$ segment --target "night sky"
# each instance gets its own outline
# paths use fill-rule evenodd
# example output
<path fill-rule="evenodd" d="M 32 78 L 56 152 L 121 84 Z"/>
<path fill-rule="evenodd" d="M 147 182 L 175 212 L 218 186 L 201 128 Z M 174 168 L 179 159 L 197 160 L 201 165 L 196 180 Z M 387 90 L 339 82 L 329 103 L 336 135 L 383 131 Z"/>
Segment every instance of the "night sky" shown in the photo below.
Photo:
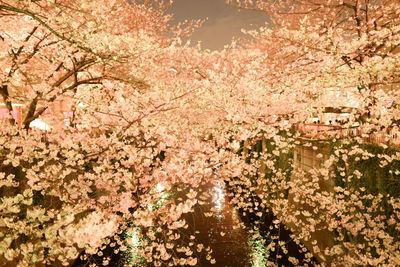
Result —
<path fill-rule="evenodd" d="M 227 5 L 224 0 L 174 0 L 174 3 L 169 12 L 174 15 L 174 22 L 184 21 L 186 19 L 203 19 L 208 18 L 201 28 L 196 31 L 191 38 L 192 44 L 196 44 L 200 40 L 203 48 L 214 50 L 218 50 L 223 48 L 223 46 L 230 43 L 233 37 L 245 37 L 241 32 L 241 28 L 248 29 L 257 28 L 264 25 L 266 18 L 265 13 L 248 10 L 240 10 L 235 7 Z"/>

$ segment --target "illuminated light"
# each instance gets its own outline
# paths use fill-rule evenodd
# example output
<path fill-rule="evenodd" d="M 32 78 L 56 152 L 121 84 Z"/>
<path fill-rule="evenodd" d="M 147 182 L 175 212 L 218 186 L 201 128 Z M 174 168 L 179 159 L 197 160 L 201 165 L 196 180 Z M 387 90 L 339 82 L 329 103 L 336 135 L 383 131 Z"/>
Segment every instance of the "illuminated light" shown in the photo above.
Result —
<path fill-rule="evenodd" d="M 90 106 L 82 102 L 80 102 L 77 104 L 78 108 L 83 109 L 88 108 L 86 107 Z"/>
<path fill-rule="evenodd" d="M 161 183 L 158 183 L 156 186 L 156 191 L 159 193 L 163 192 L 165 190 L 165 186 Z"/>
<path fill-rule="evenodd" d="M 173 69 L 172 67 L 168 69 L 168 71 L 176 73 L 178 73 L 178 72 L 174 67 Z"/>
<path fill-rule="evenodd" d="M 139 252 L 142 246 L 143 246 L 142 242 L 142 236 L 139 228 L 132 228 L 130 233 L 127 235 L 129 250 L 129 256 L 127 260 L 132 266 L 142 266 L 143 258 L 141 257 Z"/>
<path fill-rule="evenodd" d="M 267 259 L 268 255 L 267 250 L 265 244 L 265 239 L 258 232 L 255 234 L 250 236 L 249 235 L 248 244 L 251 250 L 251 266 L 254 267 L 263 267 L 267 266 Z"/>
<path fill-rule="evenodd" d="M 136 230 L 132 233 L 131 238 L 131 246 L 135 248 L 139 247 L 141 243 L 140 237 L 138 231 L 139 230 Z"/>
<path fill-rule="evenodd" d="M 160 195 L 157 196 L 159 196 L 157 200 L 152 203 L 151 202 L 148 206 L 148 210 L 150 211 L 153 211 L 158 209 L 163 206 L 165 202 L 166 202 L 170 194 L 165 191 L 165 185 L 162 183 L 158 183 L 155 187 L 154 191 Z"/>
<path fill-rule="evenodd" d="M 40 130 L 46 131 L 50 131 L 51 130 L 51 126 L 44 122 L 44 121 L 40 119 L 36 119 L 32 121 L 29 126 L 31 128 L 36 128 Z"/>

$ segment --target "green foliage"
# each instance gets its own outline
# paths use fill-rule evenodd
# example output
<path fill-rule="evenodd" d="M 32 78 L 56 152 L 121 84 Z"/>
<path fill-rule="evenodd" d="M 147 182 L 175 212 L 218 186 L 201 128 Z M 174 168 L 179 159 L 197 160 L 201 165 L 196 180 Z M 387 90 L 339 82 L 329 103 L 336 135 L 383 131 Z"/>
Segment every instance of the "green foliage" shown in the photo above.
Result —
<path fill-rule="evenodd" d="M 400 176 L 398 171 L 400 171 L 400 161 L 396 160 L 391 161 L 387 161 L 383 165 L 384 157 L 391 157 L 397 153 L 399 153 L 398 149 L 391 147 L 387 148 L 374 144 L 360 144 L 350 143 L 342 147 L 350 151 L 352 147 L 356 146 L 369 153 L 374 156 L 363 159 L 359 154 L 351 155 L 345 163 L 342 158 L 340 159 L 334 171 L 335 171 L 336 185 L 344 187 L 356 189 L 365 188 L 365 193 L 374 195 L 381 194 L 384 196 L 388 195 L 396 198 L 400 197 Z M 341 167 L 346 169 L 347 174 L 351 175 L 356 171 L 362 172 L 362 177 L 349 179 L 344 182 L 337 167 Z M 332 149 L 336 149 L 334 146 Z"/>

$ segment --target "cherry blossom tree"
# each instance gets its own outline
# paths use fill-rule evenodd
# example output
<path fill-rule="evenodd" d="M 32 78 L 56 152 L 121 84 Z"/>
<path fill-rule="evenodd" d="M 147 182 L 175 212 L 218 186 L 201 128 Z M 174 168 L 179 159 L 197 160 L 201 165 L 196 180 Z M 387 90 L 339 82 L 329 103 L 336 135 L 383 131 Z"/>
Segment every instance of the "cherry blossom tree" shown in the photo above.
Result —
<path fill-rule="evenodd" d="M 161 186 L 167 191 L 175 191 L 179 188 L 196 187 L 204 177 L 210 180 L 211 168 L 207 162 L 212 149 L 168 118 L 175 113 L 184 112 L 193 97 L 197 95 L 202 83 L 201 78 L 187 86 L 188 73 L 195 73 L 195 66 L 179 56 L 180 36 L 189 32 L 198 22 L 193 22 L 175 27 L 169 25 L 170 17 L 164 14 L 166 6 L 161 2 L 153 1 L 139 2 L 115 1 L 99 4 L 94 1 L 0 1 L 1 38 L 0 42 L 1 88 L 2 100 L 9 114 L 7 122 L 1 130 L 1 213 L 0 260 L 21 266 L 69 264 L 84 250 L 87 254 L 100 253 L 103 245 L 109 244 L 113 236 L 121 252 L 126 249 L 126 244 L 117 235 L 127 230 L 128 222 L 144 227 L 143 233 L 154 240 L 146 248 L 155 250 L 149 255 L 142 254 L 149 261 L 155 260 L 154 264 L 178 261 L 195 266 L 197 260 L 184 254 L 172 254 L 170 245 L 165 248 L 165 236 L 175 236 L 175 232 L 185 226 L 185 221 L 180 219 L 181 215 L 189 212 L 196 203 L 192 191 L 180 201 L 170 201 L 160 209 L 150 208 L 159 200 L 161 192 L 154 189 Z M 15 102 L 26 106 L 21 119 L 18 123 L 12 115 Z M 38 118 L 50 125 L 48 131 L 35 130 L 29 126 Z M 162 226 L 162 235 L 151 230 L 157 225 Z M 63 107 L 57 110 L 57 103 L 62 103 Z M 174 131 L 179 129 L 181 136 Z"/>
<path fill-rule="evenodd" d="M 240 7 L 264 10 L 271 20 L 271 24 L 258 31 L 249 32 L 255 40 L 244 47 L 265 53 L 255 72 L 261 74 L 257 82 L 262 85 L 276 108 L 271 117 L 276 119 L 271 125 L 270 130 L 254 128 L 251 139 L 236 137 L 243 143 L 244 159 L 249 166 L 243 170 L 240 181 L 230 181 L 247 190 L 234 196 L 234 201 L 240 204 L 251 195 L 256 195 L 287 225 L 295 232 L 293 238 L 305 243 L 322 264 L 340 265 L 343 261 L 351 265 L 397 265 L 399 261 L 398 239 L 398 212 L 399 192 L 390 188 L 398 188 L 398 168 L 399 154 L 391 133 L 398 123 L 399 110 L 395 103 L 399 101 L 398 81 L 399 5 L 396 1 L 241 1 Z M 299 132 L 308 118 L 316 116 L 322 121 L 327 108 L 341 109 L 351 107 L 349 119 L 336 130 L 327 119 L 322 126 L 310 126 L 316 130 L 311 139 L 304 138 L 304 131 Z M 256 212 L 256 206 L 241 204 L 250 212 Z M 257 103 L 260 96 L 255 94 L 249 103 Z M 356 126 L 357 136 L 352 135 L 348 129 Z M 252 123 L 239 128 L 254 126 L 253 121 L 247 120 Z M 290 167 L 284 165 L 282 159 L 289 163 Z M 290 104 L 285 104 L 286 99 L 291 99 Z M 270 107 L 265 99 L 265 108 Z"/>
<path fill-rule="evenodd" d="M 141 259 L 155 266 L 198 265 L 194 251 L 205 253 L 212 263 L 211 250 L 181 233 L 189 225 L 184 216 L 203 203 L 199 186 L 222 181 L 227 184 L 232 203 L 244 214 L 264 219 L 270 211 L 276 215 L 271 227 L 279 230 L 282 222 L 293 231 L 293 239 L 306 251 L 305 260 L 311 262 L 314 255 L 321 264 L 382 265 L 399 265 L 399 194 L 384 183 L 399 186 L 399 151 L 381 137 L 392 132 L 399 120 L 398 89 L 399 4 L 394 1 L 335 1 L 242 1 L 239 6 L 264 10 L 271 19 L 271 25 L 249 33 L 254 41 L 231 45 L 219 52 L 202 51 L 182 43 L 180 38 L 201 24 L 196 21 L 172 27 L 164 1 L 109 1 L 102 3 L 80 0 L 40 1 L 0 1 L 0 92 L 7 115 L 0 137 L 0 208 L 3 219 L 0 223 L 0 261 L 24 266 L 69 264 L 82 253 L 102 255 L 105 247 L 115 248 L 116 253 L 126 250 L 128 245 L 121 237 L 123 233 L 134 236 L 143 236 L 143 242 L 136 250 Z M 307 136 L 307 121 L 316 114 L 322 116 L 327 108 L 340 108 L 345 104 L 352 107 L 346 120 L 335 129 L 319 125 Z M 271 250 L 278 244 L 284 253 L 288 249 L 279 236 L 272 236 Z M 304 151 L 315 156 L 311 168 L 304 168 Z M 33 123 L 39 119 L 50 125 L 45 131 L 33 129 Z M 15 117 L 16 103 L 24 107 L 20 117 Z M 350 136 L 352 126 L 357 127 L 357 136 Z M 301 264 L 296 258 L 289 258 L 294 265 Z M 366 171 L 366 165 L 372 166 L 373 173 Z"/>

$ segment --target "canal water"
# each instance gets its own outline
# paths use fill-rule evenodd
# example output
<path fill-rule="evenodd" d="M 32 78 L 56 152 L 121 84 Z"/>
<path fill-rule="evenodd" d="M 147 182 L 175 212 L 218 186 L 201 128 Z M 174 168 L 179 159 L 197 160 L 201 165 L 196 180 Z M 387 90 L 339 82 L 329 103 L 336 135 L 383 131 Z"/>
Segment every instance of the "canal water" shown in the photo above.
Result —
<path fill-rule="evenodd" d="M 229 194 L 228 190 L 223 182 L 218 182 L 200 188 L 203 204 L 196 207 L 194 212 L 185 216 L 186 221 L 189 226 L 183 234 L 188 236 L 192 235 L 196 237 L 194 242 L 204 244 L 205 249 L 207 246 L 212 253 L 201 253 L 195 255 L 198 259 L 196 266 L 235 267 L 254 267 L 277 266 L 297 266 L 302 265 L 312 266 L 316 264 L 315 258 L 306 263 L 303 261 L 305 257 L 305 252 L 290 237 L 290 232 L 282 225 L 277 225 L 272 223 L 276 218 L 270 213 L 266 213 L 261 218 L 253 214 L 244 213 L 244 211 L 233 206 L 230 202 Z M 128 262 L 128 258 L 132 259 L 132 255 L 129 251 L 123 256 L 119 256 L 110 254 L 109 266 L 153 266 L 136 263 Z M 102 263 L 101 259 L 97 257 L 92 257 L 87 261 L 77 260 L 73 266 L 89 266 L 89 261 L 93 262 Z M 139 245 L 140 240 L 131 239 L 132 246 Z M 296 259 L 298 263 L 294 264 L 288 258 Z M 104 256 L 108 253 L 106 249 Z"/>
<path fill-rule="evenodd" d="M 261 217 L 237 208 L 232 204 L 229 196 L 233 189 L 229 189 L 222 181 L 211 186 L 202 188 L 202 190 L 209 193 L 209 197 L 206 205 L 196 209 L 191 219 L 188 219 L 188 223 L 199 232 L 197 239 L 201 242 L 210 246 L 213 251 L 213 256 L 216 261 L 212 264 L 202 257 L 198 266 L 239 267 L 290 266 L 307 265 L 312 266 L 318 264 L 315 258 L 305 260 L 306 250 L 298 245 L 290 238 L 291 232 L 282 224 L 275 225 L 273 221 L 277 219 L 272 213 L 264 211 Z M 247 199 L 254 203 L 261 201 L 254 196 Z M 206 216 L 208 208 L 214 212 L 211 217 Z M 289 258 L 293 258 L 297 260 L 296 264 L 290 263 Z"/>
<path fill-rule="evenodd" d="M 268 255 L 265 244 L 265 240 L 259 233 L 255 232 L 251 234 L 245 231 L 246 227 L 240 217 L 239 212 L 231 206 L 224 183 L 220 182 L 213 186 L 202 188 L 203 192 L 209 193 L 205 205 L 199 206 L 191 217 L 187 218 L 188 224 L 192 227 L 191 231 L 198 231 L 197 239 L 199 242 L 209 245 L 213 252 L 212 256 L 215 261 L 214 265 L 205 258 L 201 256 L 199 266 L 266 266 L 265 260 Z"/>

